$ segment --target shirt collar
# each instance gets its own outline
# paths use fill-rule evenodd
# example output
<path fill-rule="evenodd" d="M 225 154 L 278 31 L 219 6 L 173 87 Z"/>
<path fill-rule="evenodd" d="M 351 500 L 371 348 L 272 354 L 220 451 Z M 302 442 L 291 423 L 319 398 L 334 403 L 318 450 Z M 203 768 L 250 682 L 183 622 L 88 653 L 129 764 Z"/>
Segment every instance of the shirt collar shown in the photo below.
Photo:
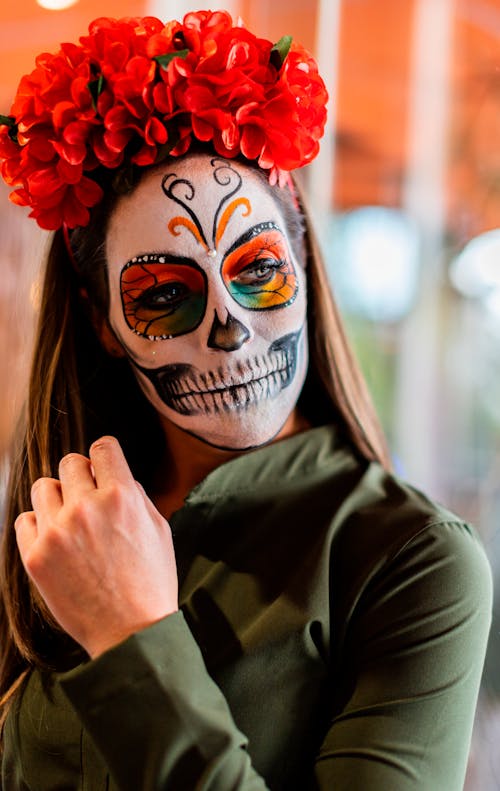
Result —
<path fill-rule="evenodd" d="M 302 480 L 309 473 L 313 474 L 320 469 L 329 470 L 340 463 L 339 454 L 346 451 L 346 446 L 337 427 L 332 425 L 313 428 L 248 452 L 232 459 L 216 468 L 199 484 L 190 493 L 186 499 L 186 505 L 195 505 L 199 503 L 229 498 L 258 490 L 289 488 L 291 482 Z"/>

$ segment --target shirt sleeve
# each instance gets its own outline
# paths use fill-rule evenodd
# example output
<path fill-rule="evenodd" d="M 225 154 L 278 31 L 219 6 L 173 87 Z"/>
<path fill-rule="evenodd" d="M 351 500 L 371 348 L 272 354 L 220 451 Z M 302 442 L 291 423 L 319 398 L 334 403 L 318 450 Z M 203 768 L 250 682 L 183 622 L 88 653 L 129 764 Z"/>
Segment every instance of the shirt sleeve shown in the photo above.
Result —
<path fill-rule="evenodd" d="M 335 687 L 342 692 L 342 701 L 332 700 L 330 726 L 311 772 L 311 788 L 317 791 L 458 791 L 462 789 L 489 624 L 491 604 L 491 575 L 484 552 L 466 525 L 451 523 L 428 526 L 380 568 L 363 590 L 350 619 Z M 222 692 L 210 678 L 197 645 L 180 611 L 135 635 L 93 661 L 61 676 L 62 687 L 104 758 L 119 788 L 125 791 L 177 791 L 182 788 L 203 791 L 265 791 L 267 782 L 252 769 L 245 736 L 237 729 Z M 265 701 L 255 701 L 266 717 Z"/>
<path fill-rule="evenodd" d="M 61 676 L 61 685 L 106 762 L 113 777 L 121 791 L 175 791 L 191 789 L 202 791 L 266 791 L 267 787 L 263 779 L 253 770 L 247 750 L 247 739 L 236 727 L 223 694 L 208 674 L 199 649 L 180 611 L 134 635 L 91 662 Z"/>
<path fill-rule="evenodd" d="M 316 764 L 316 789 L 340 791 L 462 791 L 464 782 L 473 722 L 491 617 L 492 589 L 490 568 L 484 552 L 472 530 L 465 523 L 433 523 L 420 532 L 377 572 L 361 596 L 353 612 L 343 653 L 348 659 L 339 678 L 344 699 L 333 719 Z"/>

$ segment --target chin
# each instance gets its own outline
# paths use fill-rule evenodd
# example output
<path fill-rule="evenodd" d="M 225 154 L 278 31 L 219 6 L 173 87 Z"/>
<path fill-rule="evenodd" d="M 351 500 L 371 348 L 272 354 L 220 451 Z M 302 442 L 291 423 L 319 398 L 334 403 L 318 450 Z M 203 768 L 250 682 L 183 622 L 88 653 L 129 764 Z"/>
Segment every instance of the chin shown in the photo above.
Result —
<path fill-rule="evenodd" d="M 224 387 L 201 391 L 180 383 L 189 380 L 182 364 L 169 365 L 159 369 L 139 369 L 139 382 L 146 396 L 161 417 L 181 430 L 214 447 L 225 450 L 238 451 L 250 450 L 264 445 L 274 440 L 284 427 L 296 406 L 306 375 L 308 360 L 307 347 L 304 342 L 299 345 L 298 355 L 295 350 L 291 356 L 292 363 L 282 370 L 276 370 L 259 379 L 228 382 Z M 297 339 L 299 333 L 287 337 Z M 172 381 L 172 377 L 180 381 Z"/>

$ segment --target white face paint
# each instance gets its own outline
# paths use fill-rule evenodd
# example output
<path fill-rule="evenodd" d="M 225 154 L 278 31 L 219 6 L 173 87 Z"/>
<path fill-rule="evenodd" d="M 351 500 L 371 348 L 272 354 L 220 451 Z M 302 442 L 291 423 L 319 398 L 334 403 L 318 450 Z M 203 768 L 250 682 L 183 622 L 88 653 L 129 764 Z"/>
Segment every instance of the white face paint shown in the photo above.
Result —
<path fill-rule="evenodd" d="M 250 167 L 206 155 L 194 155 L 147 173 L 132 194 L 120 198 L 111 218 L 106 241 L 110 298 L 109 322 L 130 359 L 141 388 L 160 415 L 209 444 L 238 451 L 267 443 L 279 433 L 296 405 L 306 375 L 307 347 L 305 270 L 295 256 L 278 206 Z"/>

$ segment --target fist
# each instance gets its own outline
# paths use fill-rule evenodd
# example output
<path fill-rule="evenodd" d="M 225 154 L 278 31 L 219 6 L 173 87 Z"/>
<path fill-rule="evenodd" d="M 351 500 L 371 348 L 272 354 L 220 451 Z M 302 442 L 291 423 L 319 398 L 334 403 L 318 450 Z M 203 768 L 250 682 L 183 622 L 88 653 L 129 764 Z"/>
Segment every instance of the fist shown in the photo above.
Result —
<path fill-rule="evenodd" d="M 25 569 L 58 622 L 93 658 L 137 631 L 178 610 L 178 589 L 176 565 L 170 527 L 133 477 L 119 444 L 113 437 L 102 437 L 90 447 L 89 458 L 75 453 L 67 454 L 59 464 L 59 480 L 41 477 L 33 485 L 31 495 L 33 511 L 20 514 L 15 523 L 18 547 Z"/>

